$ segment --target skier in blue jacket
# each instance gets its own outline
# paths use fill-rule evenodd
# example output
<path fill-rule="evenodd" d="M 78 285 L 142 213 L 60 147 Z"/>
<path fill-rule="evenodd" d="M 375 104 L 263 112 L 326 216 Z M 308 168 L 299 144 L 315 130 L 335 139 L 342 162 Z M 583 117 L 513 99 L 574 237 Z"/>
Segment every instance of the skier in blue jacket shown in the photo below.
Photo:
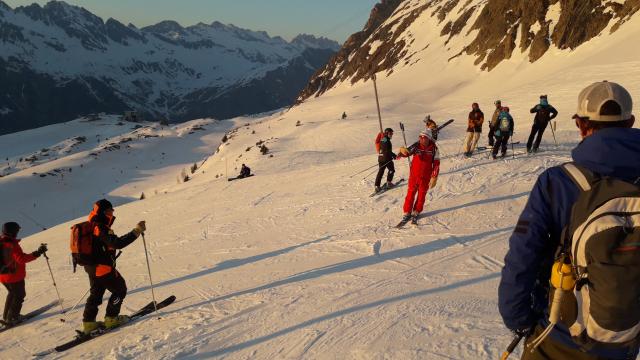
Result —
<path fill-rule="evenodd" d="M 548 325 L 548 301 L 549 280 L 555 253 L 559 245 L 562 230 L 570 219 L 572 207 L 581 191 L 561 167 L 557 166 L 548 169 L 540 175 L 532 190 L 528 201 L 511 236 L 499 287 L 499 310 L 506 326 L 517 334 L 527 336 L 527 344 Z M 632 99 L 628 92 L 620 85 L 606 81 L 593 84 L 581 92 L 579 98 L 578 113 L 573 117 L 583 140 L 572 152 L 573 162 L 599 175 L 608 176 L 640 185 L 640 130 L 632 128 L 635 119 L 632 113 Z M 567 328 L 559 323 L 541 345 L 532 352 L 528 346 L 524 349 L 522 359 L 635 359 L 638 352 L 639 340 L 620 347 L 596 345 L 588 349 L 581 348 L 572 338 Z"/>

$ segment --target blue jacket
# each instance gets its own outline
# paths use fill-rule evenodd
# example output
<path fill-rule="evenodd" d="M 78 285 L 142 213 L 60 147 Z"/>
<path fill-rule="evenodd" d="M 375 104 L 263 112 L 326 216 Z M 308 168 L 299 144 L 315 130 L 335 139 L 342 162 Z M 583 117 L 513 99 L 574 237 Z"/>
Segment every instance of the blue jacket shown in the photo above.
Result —
<path fill-rule="evenodd" d="M 499 114 L 498 119 L 498 121 L 494 134 L 496 137 L 500 137 L 504 135 L 500 129 L 501 122 L 503 118 L 507 118 L 509 121 L 509 130 L 507 134 L 510 136 L 513 134 L 514 130 L 514 120 L 512 116 L 508 112 L 504 111 L 503 111 Z"/>
<path fill-rule="evenodd" d="M 553 167 L 542 173 L 533 188 L 525 208 L 509 241 L 509 250 L 506 256 L 499 289 L 499 310 L 505 324 L 511 330 L 527 328 L 537 323 L 545 327 L 548 323 L 546 312 L 547 304 L 547 287 L 554 255 L 559 243 L 562 230 L 569 220 L 572 207 L 579 194 L 579 189 L 560 167 Z M 631 182 L 640 181 L 640 129 L 630 129 L 612 128 L 600 130 L 588 137 L 573 150 L 572 155 L 574 162 L 602 175 L 614 177 Z M 576 347 L 567 330 L 558 324 L 550 336 L 570 346 Z M 613 352 L 594 349 L 592 353 L 596 355 L 623 358 L 624 351 Z"/>

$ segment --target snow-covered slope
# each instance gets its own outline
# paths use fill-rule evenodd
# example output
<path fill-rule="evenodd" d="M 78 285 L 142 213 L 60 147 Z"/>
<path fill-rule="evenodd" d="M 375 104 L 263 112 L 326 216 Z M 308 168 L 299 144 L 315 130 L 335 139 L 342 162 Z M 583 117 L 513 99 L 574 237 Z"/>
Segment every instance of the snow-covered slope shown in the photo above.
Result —
<path fill-rule="evenodd" d="M 179 301 L 161 313 L 77 348 L 48 358 L 184 359 L 497 359 L 512 338 L 504 328 L 497 311 L 497 284 L 508 239 L 535 179 L 544 169 L 570 160 L 570 150 L 580 141 L 572 120 L 578 92 L 591 82 L 606 79 L 621 83 L 640 101 L 640 49 L 630 46 L 640 35 L 640 18 L 634 17 L 612 35 L 598 37 L 572 51 L 553 50 L 532 64 L 526 54 L 516 54 L 490 72 L 479 72 L 472 59 L 462 58 L 449 62 L 435 51 L 412 67 L 400 67 L 389 76 L 378 79 L 384 125 L 396 128 L 399 121 L 406 123 L 408 141 L 415 140 L 427 112 L 438 121 L 454 117 L 457 121 L 441 133 L 442 171 L 438 186 L 429 193 L 425 212 L 418 228 L 392 229 L 400 218 L 405 186 L 371 199 L 372 176 L 352 175 L 376 163 L 373 140 L 378 129 L 372 83 L 343 84 L 288 111 L 261 118 L 228 134 L 230 139 L 194 173 L 193 179 L 142 201 L 133 201 L 116 209 L 115 231 L 121 235 L 143 219 L 148 223 L 147 237 L 157 297 L 176 294 Z M 532 120 L 528 110 L 544 92 L 559 111 L 557 148 L 547 133 L 541 153 L 527 158 L 517 146 L 515 159 L 492 161 L 481 155 L 468 159 L 458 157 L 470 104 L 476 100 L 488 114 L 496 97 L 510 107 L 516 122 L 515 141 L 525 141 Z M 63 324 L 55 310 L 23 327 L 0 334 L 1 358 L 22 358 L 71 338 L 81 322 L 81 311 L 75 310 Z M 22 244 L 27 252 L 48 241 L 52 266 L 67 306 L 71 306 L 87 289 L 88 283 L 82 271 L 72 275 L 68 259 L 69 227 L 76 219 L 24 239 Z M 127 312 L 151 300 L 142 244 L 138 241 L 125 250 L 118 264 L 130 290 L 124 306 Z M 48 302 L 55 297 L 45 262 L 30 264 L 25 311 Z M 245 162 L 257 176 L 231 183 L 218 177 Z M 429 23 L 412 24 L 417 43 L 427 43 Z M 397 176 L 406 178 L 409 172 L 404 160 L 397 163 Z M 25 184 L 35 199 L 45 195 L 32 184 Z M 261 155 L 256 144 L 265 140 L 270 154 Z M 401 136 L 394 137 L 395 148 L 402 144 Z M 85 214 L 92 208 L 89 200 L 82 210 Z M 349 119 L 338 119 L 345 110 Z"/>
<path fill-rule="evenodd" d="M 204 116 L 224 118 L 276 109 L 290 104 L 315 70 L 327 61 L 339 46 L 335 41 L 309 35 L 299 36 L 290 43 L 279 37 L 270 37 L 266 32 L 248 30 L 216 22 L 184 27 L 173 21 L 166 21 L 140 29 L 132 25 L 126 26 L 114 19 L 103 20 L 83 8 L 70 5 L 62 1 L 51 1 L 42 7 L 38 4 L 12 9 L 0 1 L 0 69 L 3 75 L 0 91 L 7 96 L 0 97 L 0 133 L 49 124 L 55 119 L 69 120 L 88 113 L 105 111 L 112 113 L 132 109 L 144 112 L 154 117 L 164 117 L 174 120 L 186 120 Z M 276 78 L 287 85 L 283 90 L 275 84 L 255 82 L 278 70 L 281 74 Z M 223 97 L 230 92 L 241 98 L 233 103 Z M 295 66 L 300 59 L 316 66 Z M 207 96 L 198 96 L 205 90 Z"/>

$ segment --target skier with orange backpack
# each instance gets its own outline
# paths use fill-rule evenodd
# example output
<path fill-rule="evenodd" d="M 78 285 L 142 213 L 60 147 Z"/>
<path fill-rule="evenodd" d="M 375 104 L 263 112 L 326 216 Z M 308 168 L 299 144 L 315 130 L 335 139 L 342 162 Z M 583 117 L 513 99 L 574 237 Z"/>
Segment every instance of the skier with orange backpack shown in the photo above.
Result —
<path fill-rule="evenodd" d="M 140 221 L 133 230 L 121 237 L 116 236 L 111 228 L 115 219 L 113 206 L 108 200 L 103 199 L 96 202 L 87 222 L 77 224 L 72 227 L 71 248 L 74 266 L 79 265 L 83 266 L 89 277 L 90 287 L 90 294 L 87 300 L 83 316 L 83 331 L 86 335 L 102 327 L 109 328 L 116 327 L 129 321 L 129 317 L 125 315 L 119 315 L 121 306 L 127 292 L 125 280 L 116 269 L 116 250 L 122 249 L 134 242 L 146 229 L 145 221 Z M 104 323 L 96 321 L 99 306 L 106 290 L 111 292 L 106 311 Z"/>

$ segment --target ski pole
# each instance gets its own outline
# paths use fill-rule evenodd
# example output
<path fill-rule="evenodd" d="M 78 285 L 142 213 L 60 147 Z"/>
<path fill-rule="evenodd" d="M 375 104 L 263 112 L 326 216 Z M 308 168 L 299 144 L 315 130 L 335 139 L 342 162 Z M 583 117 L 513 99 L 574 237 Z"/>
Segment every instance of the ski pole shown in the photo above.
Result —
<path fill-rule="evenodd" d="M 516 335 L 513 340 L 502 355 L 500 360 L 506 360 L 519 344 L 523 337 L 523 335 Z"/>
<path fill-rule="evenodd" d="M 552 125 L 556 124 L 552 122 L 551 127 L 552 133 L 554 140 L 554 142 L 556 146 L 557 149 L 558 145 L 555 134 L 554 126 Z"/>
<path fill-rule="evenodd" d="M 380 169 L 378 169 L 366 175 L 363 179 L 364 180 L 373 174 L 377 171 Z M 388 164 L 394 161 L 395 160 L 391 160 L 386 163 L 382 165 L 379 165 L 379 168 L 383 168 Z"/>
<path fill-rule="evenodd" d="M 77 302 L 67 311 L 69 313 L 74 311 L 75 309 L 85 297 L 86 297 L 90 290 L 90 287 L 84 294 L 81 298 L 79 298 Z"/>
<path fill-rule="evenodd" d="M 409 148 L 408 147 L 406 139 L 404 124 L 401 122 L 400 121 L 399 125 L 401 129 L 403 135 L 404 145 L 405 143 L 405 148 Z M 411 161 L 409 157 L 407 157 L 409 168 L 411 168 Z"/>
<path fill-rule="evenodd" d="M 511 138 L 511 142 L 512 152 L 513 159 L 515 159 L 515 154 L 514 145 L 513 138 Z"/>
<path fill-rule="evenodd" d="M 142 236 L 145 253 L 146 260 L 151 288 L 153 304 L 154 304 L 154 310 L 157 314 L 158 309 L 157 308 L 157 304 L 155 298 L 154 287 L 152 279 L 149 261 L 147 248 L 146 244 L 146 240 L 144 234 L 145 233 L 141 233 Z"/>
<path fill-rule="evenodd" d="M 379 165 L 377 164 L 372 166 L 371 166 L 357 173 L 350 176 L 348 177 L 351 178 L 355 177 L 355 176 L 365 172 L 366 171 L 367 171 Z"/>
<path fill-rule="evenodd" d="M 64 314 L 65 312 L 60 295 L 50 264 L 49 259 L 46 253 L 44 251 L 43 255 L 46 261 L 48 268 L 49 271 L 52 278 L 54 288 L 55 288 L 61 309 L 61 314 Z M 63 318 L 60 320 L 64 322 Z M 44 245 L 46 244 L 42 244 L 40 245 Z"/>

